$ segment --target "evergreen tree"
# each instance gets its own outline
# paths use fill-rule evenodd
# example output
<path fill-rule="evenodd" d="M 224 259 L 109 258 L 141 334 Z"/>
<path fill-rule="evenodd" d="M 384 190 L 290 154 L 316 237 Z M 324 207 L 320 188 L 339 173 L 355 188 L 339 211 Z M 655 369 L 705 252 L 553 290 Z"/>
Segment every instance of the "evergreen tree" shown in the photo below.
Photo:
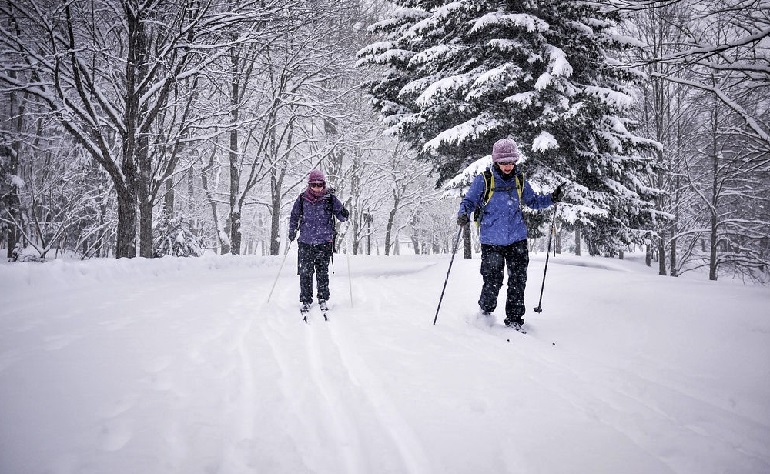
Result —
<path fill-rule="evenodd" d="M 567 198 L 574 206 L 567 220 L 584 228 L 584 236 L 598 249 L 615 250 L 630 242 L 641 242 L 653 218 L 652 162 L 646 152 L 657 144 L 634 134 L 628 115 L 633 104 L 634 82 L 639 76 L 616 61 L 626 43 L 615 32 L 618 15 L 600 8 L 596 2 L 566 1 L 457 1 L 395 0 L 400 7 L 390 17 L 369 28 L 383 38 L 358 52 L 362 62 L 386 67 L 383 74 L 368 84 L 374 103 L 390 130 L 418 150 L 420 158 L 432 161 L 442 183 L 461 172 L 467 165 L 489 154 L 493 143 L 503 137 L 514 138 L 527 158 L 526 177 L 548 189 L 563 181 L 573 184 Z"/>

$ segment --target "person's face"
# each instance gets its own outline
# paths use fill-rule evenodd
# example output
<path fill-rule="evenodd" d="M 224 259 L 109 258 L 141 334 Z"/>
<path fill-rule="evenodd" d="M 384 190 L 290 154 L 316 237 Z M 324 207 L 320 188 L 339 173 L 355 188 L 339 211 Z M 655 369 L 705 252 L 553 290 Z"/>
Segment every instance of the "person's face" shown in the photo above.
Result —
<path fill-rule="evenodd" d="M 505 174 L 509 174 L 513 171 L 515 164 L 514 162 L 499 162 L 498 165 L 503 173 Z"/>

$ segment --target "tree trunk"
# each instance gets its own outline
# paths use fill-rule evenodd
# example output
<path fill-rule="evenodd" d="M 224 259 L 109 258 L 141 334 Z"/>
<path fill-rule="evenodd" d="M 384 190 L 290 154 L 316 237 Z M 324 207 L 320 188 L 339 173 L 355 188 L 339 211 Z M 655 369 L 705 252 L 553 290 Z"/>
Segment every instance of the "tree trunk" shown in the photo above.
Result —
<path fill-rule="evenodd" d="M 280 251 L 280 241 L 279 237 L 280 233 L 281 198 L 280 193 L 276 192 L 271 193 L 272 198 L 270 243 L 270 255 L 279 255 Z"/>
<path fill-rule="evenodd" d="M 125 190 L 118 189 L 118 224 L 116 258 L 132 258 L 136 256 L 137 207 L 138 188 L 142 186 L 137 169 L 137 148 L 139 148 L 140 96 L 139 86 L 141 82 L 146 46 L 144 28 L 139 18 L 130 14 L 127 9 L 128 47 L 125 69 L 126 75 L 125 115 L 124 120 L 125 132 L 122 138 L 122 169 L 125 181 Z M 120 187 L 120 183 L 116 183 L 116 187 Z"/>
<path fill-rule="evenodd" d="M 136 257 L 136 220 L 137 216 L 136 205 L 136 197 L 132 190 L 117 188 L 118 217 L 116 240 L 115 258 L 132 258 Z"/>
<path fill-rule="evenodd" d="M 386 226 L 385 247 L 385 256 L 390 255 L 392 231 L 394 225 L 396 212 L 397 212 L 399 202 L 397 198 L 394 201 L 393 207 L 389 213 L 388 221 Z"/>
<path fill-rule="evenodd" d="M 139 216 L 140 256 L 146 258 L 155 258 L 153 247 L 153 204 L 146 197 L 139 202 Z"/>
<path fill-rule="evenodd" d="M 226 254 L 230 252 L 229 242 L 223 239 L 223 230 L 220 225 L 218 214 L 217 204 L 214 195 L 209 186 L 207 172 L 214 169 L 214 164 L 215 152 L 213 152 L 209 159 L 209 163 L 202 169 L 201 176 L 202 186 L 203 190 L 212 212 L 213 222 L 216 232 L 215 238 L 219 244 L 220 250 L 220 254 Z"/>
<path fill-rule="evenodd" d="M 678 275 L 676 264 L 677 255 L 676 250 L 677 240 L 676 238 L 672 238 L 670 243 L 671 247 L 670 252 L 670 266 L 671 270 L 669 275 L 676 278 Z"/>
<path fill-rule="evenodd" d="M 666 262 L 666 250 L 665 246 L 666 240 L 665 236 L 666 234 L 665 229 L 661 228 L 657 243 L 658 251 L 658 257 L 659 275 L 667 275 Z M 664 176 L 663 171 L 659 171 L 657 177 L 657 185 L 659 189 L 663 189 L 664 183 Z M 665 195 L 662 195 L 657 201 L 658 210 L 662 211 L 665 207 Z M 658 161 L 663 169 L 663 162 L 664 158 L 662 150 L 658 150 Z M 658 133 L 662 137 L 662 131 Z"/>
<path fill-rule="evenodd" d="M 2 198 L 6 207 L 7 212 L 11 215 L 12 220 L 21 224 L 22 220 L 20 209 L 21 205 L 18 191 L 18 187 L 12 180 L 10 192 Z M 22 141 L 19 139 L 14 139 L 10 148 L 3 146 L 1 151 L 0 156 L 8 155 L 8 165 L 7 174 L 12 175 L 18 175 Z M 18 114 L 14 124 L 15 132 L 15 137 L 19 138 L 23 136 L 24 105 L 19 105 L 17 110 L 17 102 L 15 93 L 11 93 L 9 106 L 11 113 L 16 113 Z M 8 233 L 7 258 L 11 259 L 13 250 L 19 240 L 19 233 L 18 228 L 14 227 L 9 229 Z M 15 77 L 15 73 L 10 72 L 11 77 Z"/>
<path fill-rule="evenodd" d="M 174 215 L 174 211 L 175 193 L 172 181 L 168 179 L 165 184 L 165 190 L 163 202 L 163 214 L 170 219 L 172 219 Z"/>
<path fill-rule="evenodd" d="M 230 248 L 231 253 L 235 255 L 240 254 L 241 238 L 241 212 L 238 202 L 240 190 L 240 179 L 239 162 L 240 158 L 238 136 L 239 102 L 240 93 L 239 68 L 239 58 L 233 47 L 230 51 L 231 67 L 230 116 L 229 149 L 228 156 L 229 160 L 230 186 L 229 196 Z"/>
<path fill-rule="evenodd" d="M 710 248 L 709 271 L 709 280 L 716 281 L 718 277 L 717 249 L 718 241 L 718 228 L 719 224 L 718 219 L 719 193 L 719 159 L 718 136 L 719 128 L 718 119 L 719 119 L 717 98 L 714 96 L 714 107 L 712 117 L 712 135 L 712 188 L 710 208 Z"/>
<path fill-rule="evenodd" d="M 575 228 L 575 255 L 580 256 L 582 252 L 582 247 L 581 243 L 582 237 L 581 233 L 582 234 L 580 225 L 578 224 Z"/>
<path fill-rule="evenodd" d="M 135 154 L 140 167 L 137 183 L 137 197 L 139 208 L 139 256 L 146 258 L 155 258 L 153 246 L 153 205 L 150 190 L 151 185 L 150 178 L 152 172 L 150 160 L 148 155 L 149 149 L 149 141 L 147 136 L 144 135 L 138 138 L 138 145 L 135 150 Z"/>
<path fill-rule="evenodd" d="M 653 256 L 652 245 L 650 244 L 646 244 L 645 247 L 645 264 L 649 267 L 651 267 L 652 259 L 653 261 Z"/>

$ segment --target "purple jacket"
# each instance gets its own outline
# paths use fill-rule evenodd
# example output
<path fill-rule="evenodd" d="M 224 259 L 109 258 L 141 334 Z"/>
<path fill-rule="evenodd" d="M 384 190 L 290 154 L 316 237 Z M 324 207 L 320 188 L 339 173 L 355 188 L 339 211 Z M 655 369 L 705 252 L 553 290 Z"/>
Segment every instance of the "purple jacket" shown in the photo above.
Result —
<path fill-rule="evenodd" d="M 314 202 L 308 196 L 308 191 L 302 193 L 295 201 L 291 212 L 289 224 L 289 235 L 299 229 L 299 242 L 312 245 L 316 245 L 333 241 L 334 235 L 334 216 L 341 222 L 348 220 L 343 214 L 344 206 L 332 193 L 328 191 Z"/>

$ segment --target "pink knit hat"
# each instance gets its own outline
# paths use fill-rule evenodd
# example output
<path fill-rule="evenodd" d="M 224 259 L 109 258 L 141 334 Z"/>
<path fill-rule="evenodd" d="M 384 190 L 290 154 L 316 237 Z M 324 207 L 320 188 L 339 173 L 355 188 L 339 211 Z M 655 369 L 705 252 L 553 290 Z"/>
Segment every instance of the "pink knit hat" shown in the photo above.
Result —
<path fill-rule="evenodd" d="M 501 139 L 493 144 L 492 158 L 495 163 L 504 162 L 511 162 L 515 163 L 519 160 L 520 156 L 518 149 L 514 141 L 509 139 Z"/>
<path fill-rule="evenodd" d="M 325 177 L 323 173 L 319 170 L 315 169 L 317 170 L 312 170 L 309 175 L 308 182 L 308 184 L 313 183 L 324 183 L 325 185 Z"/>

